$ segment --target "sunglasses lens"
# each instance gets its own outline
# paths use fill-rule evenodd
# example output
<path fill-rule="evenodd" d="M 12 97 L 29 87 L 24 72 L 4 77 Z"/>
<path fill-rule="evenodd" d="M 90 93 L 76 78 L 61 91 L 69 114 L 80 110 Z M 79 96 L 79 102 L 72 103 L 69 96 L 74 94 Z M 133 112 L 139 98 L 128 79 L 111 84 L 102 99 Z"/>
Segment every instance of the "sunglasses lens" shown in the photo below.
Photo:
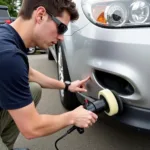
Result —
<path fill-rule="evenodd" d="M 64 34 L 67 30 L 68 29 L 66 25 L 62 23 L 58 26 L 58 33 L 60 34 Z"/>

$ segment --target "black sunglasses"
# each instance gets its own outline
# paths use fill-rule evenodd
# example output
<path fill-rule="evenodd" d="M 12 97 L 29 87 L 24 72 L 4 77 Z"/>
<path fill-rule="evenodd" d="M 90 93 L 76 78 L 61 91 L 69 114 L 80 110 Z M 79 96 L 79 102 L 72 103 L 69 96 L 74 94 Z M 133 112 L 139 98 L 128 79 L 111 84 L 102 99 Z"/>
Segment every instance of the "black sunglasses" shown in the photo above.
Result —
<path fill-rule="evenodd" d="M 59 20 L 46 10 L 49 16 L 51 16 L 51 18 L 57 25 L 58 34 L 64 34 L 68 29 L 68 27 L 63 23 Z"/>

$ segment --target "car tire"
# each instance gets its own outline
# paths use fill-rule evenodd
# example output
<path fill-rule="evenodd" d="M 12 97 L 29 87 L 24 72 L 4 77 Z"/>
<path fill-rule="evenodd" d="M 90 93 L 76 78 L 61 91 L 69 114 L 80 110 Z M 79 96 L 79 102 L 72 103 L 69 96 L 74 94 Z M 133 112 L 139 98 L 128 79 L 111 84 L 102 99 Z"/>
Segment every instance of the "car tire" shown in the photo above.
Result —
<path fill-rule="evenodd" d="M 54 60 L 54 58 L 49 48 L 48 50 L 48 60 Z"/>
<path fill-rule="evenodd" d="M 64 53 L 63 52 L 63 48 L 61 44 L 60 44 L 56 46 L 57 48 L 57 61 L 58 59 L 57 65 L 58 75 L 58 79 L 63 82 L 66 81 L 72 81 L 70 80 L 70 76 L 69 74 L 67 65 Z M 68 110 L 72 110 L 79 106 L 80 104 L 80 103 L 77 98 L 76 94 L 69 91 L 66 91 L 62 89 L 61 91 L 60 89 L 60 96 L 61 102 L 65 109 L 66 108 Z"/>

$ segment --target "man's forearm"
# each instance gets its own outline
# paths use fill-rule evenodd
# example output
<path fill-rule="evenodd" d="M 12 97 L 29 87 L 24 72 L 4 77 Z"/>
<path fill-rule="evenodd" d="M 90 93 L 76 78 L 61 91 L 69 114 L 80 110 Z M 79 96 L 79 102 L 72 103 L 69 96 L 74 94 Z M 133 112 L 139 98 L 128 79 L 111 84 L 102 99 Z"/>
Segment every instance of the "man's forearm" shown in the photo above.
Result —
<path fill-rule="evenodd" d="M 43 74 L 32 68 L 30 68 L 29 73 L 29 81 L 32 82 L 36 82 L 41 85 L 42 88 L 46 88 L 57 89 L 63 89 L 65 88 L 65 84 L 62 82 L 55 79 L 53 79 Z"/>
<path fill-rule="evenodd" d="M 68 126 L 73 124 L 72 116 L 71 112 L 69 112 L 59 115 L 56 116 L 52 115 L 40 115 L 39 120 L 33 122 L 33 125 L 32 132 L 29 132 L 31 133 L 27 135 L 28 140 L 29 139 L 31 139 L 44 136 L 50 135 Z"/>

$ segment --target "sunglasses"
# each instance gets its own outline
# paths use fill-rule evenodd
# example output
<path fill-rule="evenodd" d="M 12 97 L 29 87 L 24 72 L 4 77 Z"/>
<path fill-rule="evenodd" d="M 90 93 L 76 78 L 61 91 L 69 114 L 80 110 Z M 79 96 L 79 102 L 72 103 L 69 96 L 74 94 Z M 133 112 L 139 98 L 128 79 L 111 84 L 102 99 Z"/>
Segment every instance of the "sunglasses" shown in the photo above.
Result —
<path fill-rule="evenodd" d="M 67 25 L 66 25 L 59 20 L 46 10 L 49 16 L 51 16 L 51 19 L 55 22 L 57 26 L 58 34 L 62 34 L 61 35 L 65 33 L 68 29 Z"/>

